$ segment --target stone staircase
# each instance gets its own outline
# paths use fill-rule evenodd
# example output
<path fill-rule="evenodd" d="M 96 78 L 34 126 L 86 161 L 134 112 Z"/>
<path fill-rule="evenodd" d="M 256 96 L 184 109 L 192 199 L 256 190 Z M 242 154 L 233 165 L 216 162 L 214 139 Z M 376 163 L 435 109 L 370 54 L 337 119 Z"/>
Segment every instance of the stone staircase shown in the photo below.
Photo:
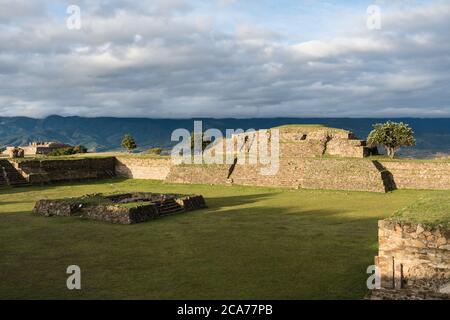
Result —
<path fill-rule="evenodd" d="M 0 186 L 7 186 L 18 187 L 27 186 L 31 185 L 29 183 L 16 169 L 8 160 L 0 160 Z"/>
<path fill-rule="evenodd" d="M 168 199 L 161 202 L 159 202 L 155 203 L 156 208 L 157 210 L 160 215 L 168 215 L 183 212 L 185 211 L 185 209 L 173 199 Z"/>
<path fill-rule="evenodd" d="M 9 185 L 8 184 L 7 180 L 5 179 L 5 175 L 3 171 L 3 169 L 0 165 L 0 187 L 5 186 Z"/>

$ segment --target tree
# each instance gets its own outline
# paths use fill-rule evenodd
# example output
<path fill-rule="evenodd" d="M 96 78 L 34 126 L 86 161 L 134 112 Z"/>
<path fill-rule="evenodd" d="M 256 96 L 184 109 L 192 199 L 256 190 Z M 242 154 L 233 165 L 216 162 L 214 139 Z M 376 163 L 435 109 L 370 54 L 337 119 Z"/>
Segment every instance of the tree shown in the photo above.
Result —
<path fill-rule="evenodd" d="M 133 137 L 129 134 L 128 134 L 124 136 L 122 142 L 121 146 L 129 151 L 127 152 L 130 152 L 135 149 L 137 148 L 136 142 L 135 141 Z"/>
<path fill-rule="evenodd" d="M 383 124 L 377 124 L 373 125 L 373 129 L 370 133 L 368 137 L 367 141 L 370 146 L 383 145 L 385 148 L 389 157 L 394 158 L 397 151 L 402 147 L 407 146 L 411 146 L 415 145 L 414 133 L 411 127 L 407 124 L 389 121 Z"/>

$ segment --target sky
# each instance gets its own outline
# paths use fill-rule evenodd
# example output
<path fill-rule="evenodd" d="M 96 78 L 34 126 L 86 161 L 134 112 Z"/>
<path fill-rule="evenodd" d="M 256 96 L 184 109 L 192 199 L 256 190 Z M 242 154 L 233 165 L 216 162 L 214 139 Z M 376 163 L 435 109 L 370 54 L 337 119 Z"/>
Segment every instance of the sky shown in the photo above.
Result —
<path fill-rule="evenodd" d="M 168 118 L 218 117 L 450 117 L 450 1 L 388 0 L 355 1 L 283 0 L 69 0 L 0 0 L 0 116 L 25 116 L 39 118 L 51 115 L 95 117 L 100 116 Z M 79 12 L 71 10 L 74 4 Z"/>

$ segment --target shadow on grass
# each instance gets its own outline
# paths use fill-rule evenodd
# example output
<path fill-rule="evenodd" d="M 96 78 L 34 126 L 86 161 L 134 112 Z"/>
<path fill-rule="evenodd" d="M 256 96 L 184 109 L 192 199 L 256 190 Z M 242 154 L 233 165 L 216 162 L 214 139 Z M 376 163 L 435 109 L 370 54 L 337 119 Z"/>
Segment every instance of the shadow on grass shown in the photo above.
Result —
<path fill-rule="evenodd" d="M 28 186 L 24 187 L 4 187 L 0 188 L 0 195 L 24 193 L 32 191 L 45 191 L 64 186 L 68 186 L 99 185 L 121 183 L 130 179 L 124 178 L 110 178 L 112 179 L 92 180 L 82 180 L 72 181 L 56 182 L 49 184 Z"/>
<path fill-rule="evenodd" d="M 359 219 L 345 217 L 347 210 L 330 210 L 297 206 L 268 206 L 258 205 L 259 200 L 267 198 L 267 193 L 247 196 L 225 197 L 229 209 L 224 210 L 221 198 L 210 198 L 211 208 L 164 217 L 144 223 L 130 226 L 122 226 L 70 217 L 33 219 L 25 212 L 4 217 L 0 215 L 0 238 L 6 240 L 0 250 L 6 259 L 2 268 L 5 278 L 0 289 L 0 298 L 51 298 L 212 299 L 353 299 L 363 298 L 365 294 L 366 267 L 371 263 L 376 252 L 377 218 L 365 218 L 362 213 Z M 89 270 L 89 286 L 78 295 L 60 288 L 66 279 L 63 270 L 74 261 Z M 257 206 L 238 208 L 239 204 L 253 203 Z M 23 265 L 31 267 L 35 272 L 29 273 Z M 29 290 L 28 283 L 33 283 L 33 290 Z M 105 267 L 110 271 L 105 274 Z"/>

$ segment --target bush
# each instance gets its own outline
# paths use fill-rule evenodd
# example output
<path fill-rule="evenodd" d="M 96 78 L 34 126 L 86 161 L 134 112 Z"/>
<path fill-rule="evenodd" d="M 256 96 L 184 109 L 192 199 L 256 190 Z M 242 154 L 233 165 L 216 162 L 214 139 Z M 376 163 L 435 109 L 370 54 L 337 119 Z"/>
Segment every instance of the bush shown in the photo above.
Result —
<path fill-rule="evenodd" d="M 87 153 L 88 149 L 84 146 L 82 145 L 78 145 L 74 147 L 73 150 L 76 154 L 82 154 Z"/>
<path fill-rule="evenodd" d="M 64 156 L 78 154 L 82 154 L 87 153 L 87 148 L 81 145 L 78 145 L 74 147 L 67 147 L 54 150 L 49 153 L 48 156 Z"/>
<path fill-rule="evenodd" d="M 156 147 L 157 148 L 152 148 L 147 151 L 148 154 L 156 155 L 160 155 L 162 152 L 162 148 Z"/>

